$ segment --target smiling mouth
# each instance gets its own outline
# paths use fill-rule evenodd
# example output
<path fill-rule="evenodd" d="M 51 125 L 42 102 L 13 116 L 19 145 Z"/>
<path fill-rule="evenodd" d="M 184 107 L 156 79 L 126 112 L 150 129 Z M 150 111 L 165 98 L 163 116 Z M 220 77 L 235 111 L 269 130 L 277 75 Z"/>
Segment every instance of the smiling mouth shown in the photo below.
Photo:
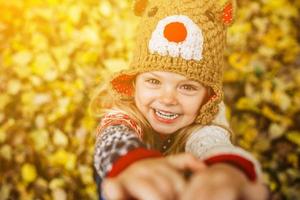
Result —
<path fill-rule="evenodd" d="M 168 119 L 171 120 L 176 119 L 179 115 L 180 114 L 170 112 L 166 112 L 161 110 L 154 109 L 155 114 L 160 117 L 164 119 Z"/>

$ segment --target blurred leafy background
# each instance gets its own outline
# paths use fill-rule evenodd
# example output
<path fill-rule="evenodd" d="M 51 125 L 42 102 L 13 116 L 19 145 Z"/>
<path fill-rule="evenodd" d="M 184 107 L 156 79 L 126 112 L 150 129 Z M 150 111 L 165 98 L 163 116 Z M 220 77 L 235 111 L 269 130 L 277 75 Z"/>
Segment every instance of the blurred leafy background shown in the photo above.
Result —
<path fill-rule="evenodd" d="M 0 200 L 13 199 L 52 199 L 56 200 L 75 199 L 97 199 L 96 188 L 93 179 L 92 160 L 94 140 L 94 130 L 98 121 L 87 113 L 88 104 L 97 86 L 111 73 L 127 67 L 133 46 L 135 30 L 138 20 L 131 11 L 132 0 L 0 0 Z M 240 0 L 235 24 L 229 29 L 228 49 L 227 54 L 228 64 L 224 77 L 225 101 L 228 106 L 228 115 L 235 133 L 235 140 L 239 145 L 253 153 L 262 163 L 264 174 L 272 191 L 272 199 L 300 199 L 300 181 L 299 166 L 300 142 L 300 0 Z"/>

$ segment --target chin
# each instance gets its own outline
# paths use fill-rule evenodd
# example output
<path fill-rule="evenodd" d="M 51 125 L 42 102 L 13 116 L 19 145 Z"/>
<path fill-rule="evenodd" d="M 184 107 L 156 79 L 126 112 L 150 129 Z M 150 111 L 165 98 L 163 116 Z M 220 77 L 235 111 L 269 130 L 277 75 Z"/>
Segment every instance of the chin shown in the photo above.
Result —
<path fill-rule="evenodd" d="M 164 128 L 156 127 L 152 126 L 154 130 L 158 133 L 165 135 L 170 135 L 176 132 L 178 129 L 170 130 L 170 128 L 166 128 L 168 127 Z"/>

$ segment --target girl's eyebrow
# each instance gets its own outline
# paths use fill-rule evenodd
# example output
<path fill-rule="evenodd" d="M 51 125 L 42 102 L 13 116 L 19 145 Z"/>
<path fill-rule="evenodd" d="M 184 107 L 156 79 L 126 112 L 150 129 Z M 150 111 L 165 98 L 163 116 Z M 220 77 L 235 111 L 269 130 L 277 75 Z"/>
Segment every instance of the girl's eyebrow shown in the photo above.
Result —
<path fill-rule="evenodd" d="M 186 82 L 196 84 L 201 84 L 197 81 L 186 79 L 187 80 L 183 80 L 183 82 Z"/>
<path fill-rule="evenodd" d="M 181 80 L 178 81 L 191 84 L 199 85 L 199 82 L 194 80 L 188 79 L 185 79 Z M 162 78 L 161 77 L 160 75 L 155 73 L 156 72 L 149 72 L 148 71 L 147 76 L 153 76 L 158 78 Z"/>
<path fill-rule="evenodd" d="M 148 72 L 148 74 L 159 78 L 161 77 L 159 75 L 154 73 L 155 72 Z"/>

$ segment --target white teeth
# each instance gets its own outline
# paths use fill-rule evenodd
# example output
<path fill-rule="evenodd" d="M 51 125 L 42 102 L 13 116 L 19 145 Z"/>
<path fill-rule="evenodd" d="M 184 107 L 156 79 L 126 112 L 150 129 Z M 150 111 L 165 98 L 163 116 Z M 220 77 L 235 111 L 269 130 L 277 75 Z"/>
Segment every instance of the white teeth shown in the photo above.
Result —
<path fill-rule="evenodd" d="M 173 114 L 164 112 L 163 111 L 155 110 L 155 113 L 160 117 L 167 119 L 174 119 L 178 117 L 178 114 L 172 113 Z"/>

